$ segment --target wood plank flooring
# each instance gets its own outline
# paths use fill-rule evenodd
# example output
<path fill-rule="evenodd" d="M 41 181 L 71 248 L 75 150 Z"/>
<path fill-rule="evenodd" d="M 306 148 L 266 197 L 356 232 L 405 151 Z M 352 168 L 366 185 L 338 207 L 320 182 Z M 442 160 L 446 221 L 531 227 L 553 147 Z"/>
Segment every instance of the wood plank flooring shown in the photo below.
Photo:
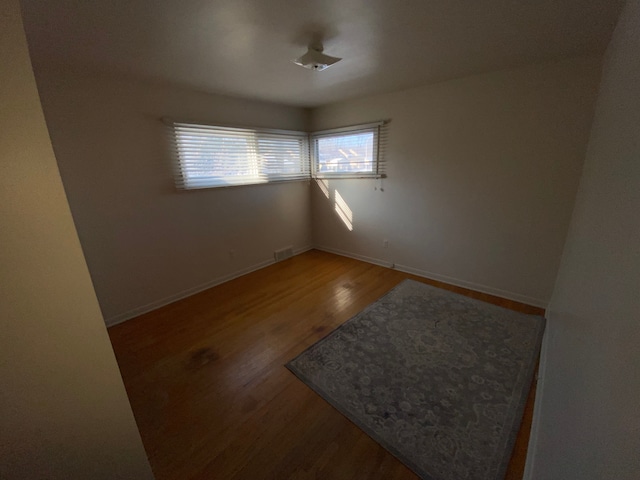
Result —
<path fill-rule="evenodd" d="M 509 308 L 527 313 L 542 314 L 541 309 L 424 279 L 393 270 L 322 252 L 314 250 L 239 278 L 110 328 L 109 332 L 145 448 L 157 479 L 230 479 L 315 479 L 332 480 L 417 479 L 411 471 L 308 388 L 284 367 L 285 363 L 377 299 L 405 278 L 411 278 Z M 522 479 L 534 398 L 531 394 L 507 479 Z"/>

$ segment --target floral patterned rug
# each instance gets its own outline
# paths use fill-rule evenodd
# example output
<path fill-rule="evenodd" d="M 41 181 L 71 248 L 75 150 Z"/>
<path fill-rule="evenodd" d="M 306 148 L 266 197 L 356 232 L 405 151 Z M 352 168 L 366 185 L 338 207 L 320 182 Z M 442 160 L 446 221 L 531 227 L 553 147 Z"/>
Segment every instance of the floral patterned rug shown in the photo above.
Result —
<path fill-rule="evenodd" d="M 544 318 L 519 313 L 410 280 L 405 280 L 384 296 L 288 363 L 287 367 L 299 378 L 420 476 L 427 480 L 503 479 L 510 459 L 538 356 L 545 323 Z"/>

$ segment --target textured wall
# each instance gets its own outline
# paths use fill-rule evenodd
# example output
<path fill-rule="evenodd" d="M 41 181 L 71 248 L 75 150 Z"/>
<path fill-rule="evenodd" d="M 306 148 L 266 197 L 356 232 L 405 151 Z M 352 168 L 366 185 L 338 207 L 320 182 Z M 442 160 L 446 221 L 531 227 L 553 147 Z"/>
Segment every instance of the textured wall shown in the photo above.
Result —
<path fill-rule="evenodd" d="M 0 2 L 0 140 L 0 478 L 8 480 L 43 479 L 122 479 L 141 480 L 153 478 L 128 401 L 82 253 L 49 139 L 31 67 L 17 0 Z"/>
<path fill-rule="evenodd" d="M 314 185 L 312 196 L 314 243 L 331 249 L 381 260 L 413 272 L 530 303 L 546 306 L 551 295 L 575 197 L 592 119 L 601 65 L 597 58 L 581 58 L 562 62 L 490 73 L 384 95 L 368 97 L 312 110 L 312 125 L 316 130 L 390 118 L 387 177 L 382 183 L 369 180 L 329 180 L 332 199 L 327 200 L 320 189 Z M 335 214 L 333 201 L 334 190 L 338 192 L 352 211 L 354 231 L 349 231 Z M 383 248 L 383 239 L 389 239 L 389 248 Z"/>
<path fill-rule="evenodd" d="M 545 365 L 538 397 L 532 449 L 534 455 L 529 470 L 531 480 L 582 479 L 605 479 L 628 480 L 640 478 L 640 412 L 638 405 L 640 393 L 640 79 L 640 1 L 631 0 L 622 14 L 607 53 L 591 136 L 570 230 L 549 312 Z"/>
<path fill-rule="evenodd" d="M 301 182 L 177 192 L 173 184 L 171 158 L 162 117 L 235 125 L 306 130 L 307 112 L 303 109 L 201 93 L 176 88 L 77 72 L 69 73 L 37 70 L 36 74 L 49 130 L 70 205 L 105 319 L 110 322 L 129 317 L 204 286 L 272 260 L 274 250 L 291 245 L 298 249 L 310 245 L 309 182 Z"/>

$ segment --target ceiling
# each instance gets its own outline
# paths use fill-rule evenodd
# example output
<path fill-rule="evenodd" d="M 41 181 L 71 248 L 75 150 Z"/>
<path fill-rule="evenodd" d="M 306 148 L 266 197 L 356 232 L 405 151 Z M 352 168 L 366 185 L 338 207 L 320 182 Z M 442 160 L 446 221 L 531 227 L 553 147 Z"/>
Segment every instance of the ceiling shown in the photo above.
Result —
<path fill-rule="evenodd" d="M 179 0 L 113 0 L 109 1 L 55 0 L 22 0 L 25 26 L 35 68 L 44 71 L 53 66 L 94 70 L 180 85 L 187 88 L 310 107 L 374 93 L 382 93 L 477 73 L 574 56 L 604 53 L 624 0 Z M 323 72 L 309 71 L 293 64 L 291 60 L 303 54 L 308 43 L 322 36 L 327 54 L 345 59 Z"/>

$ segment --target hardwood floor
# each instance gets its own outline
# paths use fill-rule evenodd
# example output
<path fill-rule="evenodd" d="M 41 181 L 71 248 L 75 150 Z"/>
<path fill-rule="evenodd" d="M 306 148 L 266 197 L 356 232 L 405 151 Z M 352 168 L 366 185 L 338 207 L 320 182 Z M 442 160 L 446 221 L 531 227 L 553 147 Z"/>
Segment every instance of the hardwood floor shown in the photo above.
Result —
<path fill-rule="evenodd" d="M 405 278 L 411 278 L 522 312 L 541 314 L 541 309 L 424 279 L 393 270 L 314 250 L 239 278 L 110 328 L 109 333 L 146 450 L 157 479 L 326 479 L 417 479 L 411 471 L 313 392 L 284 367 L 285 363 L 377 299 Z M 531 395 L 507 479 L 522 479 L 533 403 Z"/>

